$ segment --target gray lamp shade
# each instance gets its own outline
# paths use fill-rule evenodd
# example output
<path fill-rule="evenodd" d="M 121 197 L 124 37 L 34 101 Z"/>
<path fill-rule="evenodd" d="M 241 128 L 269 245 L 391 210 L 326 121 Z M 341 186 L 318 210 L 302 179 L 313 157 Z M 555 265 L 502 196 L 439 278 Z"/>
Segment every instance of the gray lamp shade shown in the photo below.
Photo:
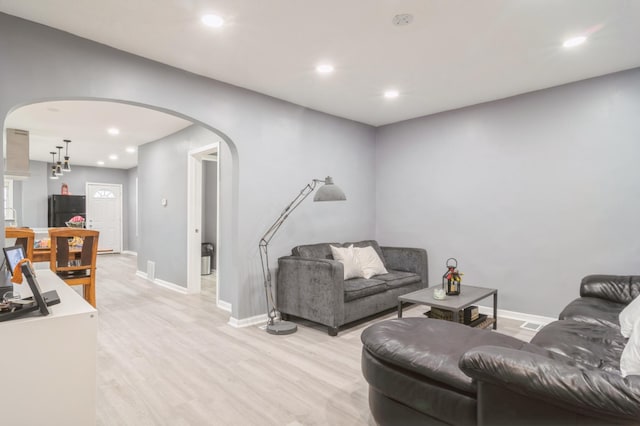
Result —
<path fill-rule="evenodd" d="M 339 201 L 346 200 L 346 197 L 343 191 L 337 186 L 333 183 L 333 179 L 328 175 L 325 180 L 323 185 L 318 189 L 314 196 L 314 201 Z"/>

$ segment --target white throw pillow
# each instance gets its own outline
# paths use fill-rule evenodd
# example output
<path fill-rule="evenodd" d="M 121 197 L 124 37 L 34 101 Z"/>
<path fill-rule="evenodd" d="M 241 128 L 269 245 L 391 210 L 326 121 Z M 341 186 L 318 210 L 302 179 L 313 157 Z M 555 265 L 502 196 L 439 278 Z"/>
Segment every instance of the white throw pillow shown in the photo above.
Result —
<path fill-rule="evenodd" d="M 353 245 L 345 248 L 330 246 L 334 260 L 340 261 L 344 266 L 344 280 L 363 276 L 362 269 L 355 254 Z"/>
<path fill-rule="evenodd" d="M 619 321 L 621 330 L 621 334 L 625 337 L 629 338 L 631 335 L 634 328 L 634 324 L 640 320 L 640 297 L 637 297 L 621 311 L 619 315 Z"/>
<path fill-rule="evenodd" d="M 630 337 L 622 353 L 620 361 L 620 369 L 623 376 L 625 377 L 629 375 L 640 375 L 640 326 L 636 323 Z"/>
<path fill-rule="evenodd" d="M 356 257 L 358 260 L 361 267 L 364 278 L 368 279 L 376 275 L 387 274 L 388 272 L 385 267 L 378 254 L 372 246 L 368 246 L 364 247 L 355 247 L 354 249 Z"/>

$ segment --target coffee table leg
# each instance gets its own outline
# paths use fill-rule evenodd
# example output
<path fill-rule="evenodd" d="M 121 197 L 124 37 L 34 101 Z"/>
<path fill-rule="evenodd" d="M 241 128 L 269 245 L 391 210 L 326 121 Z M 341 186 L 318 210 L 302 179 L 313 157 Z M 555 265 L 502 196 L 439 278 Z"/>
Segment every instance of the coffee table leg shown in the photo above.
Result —
<path fill-rule="evenodd" d="M 402 301 L 398 301 L 398 318 L 402 318 Z"/>
<path fill-rule="evenodd" d="M 493 296 L 493 314 L 494 318 L 493 329 L 496 330 L 497 330 L 497 295 L 498 297 L 497 289 Z"/>

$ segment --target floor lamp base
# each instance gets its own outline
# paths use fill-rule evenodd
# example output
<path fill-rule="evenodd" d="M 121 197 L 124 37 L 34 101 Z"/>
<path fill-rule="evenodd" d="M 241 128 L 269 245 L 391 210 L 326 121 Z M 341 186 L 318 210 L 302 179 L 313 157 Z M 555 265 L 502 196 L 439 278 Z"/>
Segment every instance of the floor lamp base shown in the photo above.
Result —
<path fill-rule="evenodd" d="M 297 324 L 287 321 L 279 321 L 274 323 L 266 325 L 266 330 L 269 334 L 280 335 L 285 335 L 295 333 L 297 330 Z"/>

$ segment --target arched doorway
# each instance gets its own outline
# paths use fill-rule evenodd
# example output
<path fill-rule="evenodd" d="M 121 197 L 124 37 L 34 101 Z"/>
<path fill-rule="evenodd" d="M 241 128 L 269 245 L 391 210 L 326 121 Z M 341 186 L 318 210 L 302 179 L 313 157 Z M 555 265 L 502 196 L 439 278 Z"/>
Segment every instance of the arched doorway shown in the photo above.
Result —
<path fill-rule="evenodd" d="M 181 223 L 186 223 L 186 218 L 191 208 L 186 199 L 187 187 L 174 188 L 174 197 L 169 196 L 169 206 L 179 213 L 180 217 L 172 216 L 161 225 L 165 229 L 173 227 L 173 230 L 160 235 L 160 238 L 172 238 L 168 243 L 155 238 L 158 233 L 149 231 L 144 232 L 143 228 L 147 226 L 148 218 L 158 216 L 148 211 L 157 204 L 147 199 L 146 207 L 135 208 L 135 219 L 130 220 L 130 235 L 135 227 L 135 233 L 141 232 L 141 239 L 147 247 L 160 248 L 149 254 L 142 246 L 138 247 L 139 260 L 138 271 L 148 271 L 147 264 L 152 261 L 156 265 L 152 281 L 185 292 L 192 292 L 197 291 L 188 278 L 188 272 L 187 265 L 200 261 L 200 252 L 189 249 L 187 242 L 188 238 L 187 228 L 183 226 L 179 231 L 174 225 Z M 182 178 L 172 173 L 168 181 L 187 181 L 186 173 L 187 155 L 188 150 L 197 149 L 199 145 L 210 144 L 212 140 L 216 140 L 215 144 L 225 144 L 225 139 L 220 137 L 219 132 L 212 131 L 210 127 L 181 115 L 180 119 L 187 119 L 194 130 L 190 132 L 184 131 L 182 136 L 176 136 L 180 141 L 174 144 L 184 148 L 184 174 Z M 72 99 L 63 102 L 77 102 L 101 104 L 114 104 L 123 106 L 149 109 L 166 115 L 168 111 L 141 104 L 109 100 L 91 99 Z M 225 246 L 223 241 L 216 242 L 220 277 L 217 281 L 218 287 L 226 284 L 224 277 L 225 264 L 230 264 L 229 260 L 225 261 L 227 254 L 221 249 Z M 157 184 L 160 180 L 155 173 L 151 179 L 136 179 L 135 192 L 141 194 L 148 193 L 150 188 L 144 182 L 153 181 Z M 157 164 L 154 158 L 147 162 L 146 171 L 160 172 L 170 160 L 166 161 L 162 164 Z M 36 103 L 31 103 L 12 110 L 5 120 L 5 127 L 12 124 L 11 115 Z M 159 205 L 166 208 L 160 203 L 167 198 L 166 194 L 153 199 Z M 225 218 L 233 218 L 231 213 L 219 219 L 225 224 L 225 228 L 232 229 L 226 222 Z M 162 275 L 162 267 L 175 274 L 168 278 Z M 233 294 L 233 289 L 229 286 L 221 292 L 228 295 Z M 229 158 L 233 158 L 233 150 L 224 145 Z M 77 154 L 80 141 L 75 141 L 72 146 Z M 60 100 L 38 103 L 46 105 L 53 105 Z M 181 193 L 185 195 L 185 199 L 181 201 L 175 197 Z M 232 301 L 223 301 L 222 306 L 231 306 Z M 226 192 L 220 191 L 220 198 L 224 200 Z M 220 296 L 221 291 L 217 288 L 216 292 L 217 300 Z M 167 157 L 174 157 L 176 152 L 170 152 Z M 157 230 L 158 226 L 150 225 L 150 229 Z M 157 151 L 149 150 L 151 155 L 155 155 Z M 20 223 L 29 227 L 31 223 Z M 206 133 L 208 138 L 199 137 Z M 231 162 L 228 169 L 234 169 Z M 229 182 L 234 179 L 230 175 Z M 170 186 L 167 182 L 164 187 Z M 178 116 L 173 113 L 169 115 Z"/>

